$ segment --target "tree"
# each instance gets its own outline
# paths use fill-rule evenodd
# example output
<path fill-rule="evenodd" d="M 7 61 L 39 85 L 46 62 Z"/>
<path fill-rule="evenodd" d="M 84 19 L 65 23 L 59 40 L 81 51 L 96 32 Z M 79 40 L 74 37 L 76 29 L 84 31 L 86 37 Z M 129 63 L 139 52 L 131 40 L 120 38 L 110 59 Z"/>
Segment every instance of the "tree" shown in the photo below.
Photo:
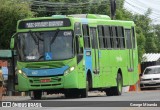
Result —
<path fill-rule="evenodd" d="M 21 0 L 0 0 L 0 49 L 5 49 L 9 48 L 10 40 L 11 36 L 16 32 L 16 29 L 17 21 L 24 18 L 31 17 L 34 15 L 33 12 L 30 11 L 29 3 L 25 2 Z"/>
<path fill-rule="evenodd" d="M 154 30 L 155 34 L 154 32 L 155 36 L 155 42 L 158 49 L 159 54 L 160 52 L 160 24 L 156 25 L 153 26 Z"/>
<path fill-rule="evenodd" d="M 152 22 L 150 18 L 149 17 L 150 13 L 151 15 L 151 9 L 148 9 L 144 15 L 141 15 L 137 14 L 133 15 L 133 18 L 132 16 L 134 23 L 135 21 L 136 26 L 137 42 L 138 48 L 139 62 L 141 62 L 142 56 L 145 53 L 154 53 L 158 52 L 158 49 L 156 43 L 155 45 L 156 40 L 155 33 L 154 35 L 153 27 L 151 23 Z"/>
<path fill-rule="evenodd" d="M 37 12 L 37 16 L 49 16 L 57 14 L 69 15 L 70 14 L 83 14 L 81 13 L 86 14 L 88 13 L 93 14 L 105 14 L 110 15 L 110 1 L 98 0 L 99 1 L 93 0 L 48 0 L 48 1 L 44 6 L 43 4 L 44 2 L 43 1 L 39 2 L 39 4 L 36 3 L 38 2 L 33 1 L 31 6 L 33 11 Z"/>
<path fill-rule="evenodd" d="M 146 53 L 157 53 L 158 51 L 158 49 L 155 43 L 154 34 L 153 33 L 151 33 L 147 35 L 150 35 L 150 37 L 147 37 L 146 40 L 145 49 Z"/>

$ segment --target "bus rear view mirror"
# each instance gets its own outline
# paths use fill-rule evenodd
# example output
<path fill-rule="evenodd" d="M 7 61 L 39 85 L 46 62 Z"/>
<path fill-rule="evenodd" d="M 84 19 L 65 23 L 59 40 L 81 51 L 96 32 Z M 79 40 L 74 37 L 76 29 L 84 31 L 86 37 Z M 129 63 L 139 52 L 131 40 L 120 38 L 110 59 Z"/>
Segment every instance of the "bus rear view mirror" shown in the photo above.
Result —
<path fill-rule="evenodd" d="M 14 37 L 11 38 L 10 47 L 12 49 L 14 49 L 14 43 L 15 45 Z"/>
<path fill-rule="evenodd" d="M 81 36 L 77 35 L 75 36 L 79 39 L 78 40 L 80 47 L 83 47 L 83 38 Z"/>
<path fill-rule="evenodd" d="M 16 33 L 11 37 L 10 48 L 13 49 L 14 49 L 15 43 L 15 36 L 18 34 Z"/>

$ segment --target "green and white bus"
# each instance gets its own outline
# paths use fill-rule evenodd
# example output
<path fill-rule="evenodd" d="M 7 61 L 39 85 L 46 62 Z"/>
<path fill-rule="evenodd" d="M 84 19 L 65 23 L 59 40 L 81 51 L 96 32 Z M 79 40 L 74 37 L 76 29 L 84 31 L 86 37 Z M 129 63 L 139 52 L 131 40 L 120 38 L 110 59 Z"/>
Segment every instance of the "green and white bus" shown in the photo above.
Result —
<path fill-rule="evenodd" d="M 133 21 L 111 20 L 109 16 L 104 15 L 86 14 L 74 15 L 54 15 L 50 17 L 42 17 L 26 19 L 18 21 L 17 29 L 17 33 L 11 37 L 11 49 L 16 48 L 18 56 L 16 76 L 17 76 L 17 85 L 16 87 L 18 91 L 33 91 L 35 99 L 41 99 L 42 92 L 53 93 L 64 93 L 65 97 L 88 97 L 88 91 L 95 90 L 105 91 L 108 96 L 121 95 L 122 91 L 122 87 L 126 86 L 133 85 L 138 81 L 138 60 L 136 39 L 135 30 L 135 25 Z"/>

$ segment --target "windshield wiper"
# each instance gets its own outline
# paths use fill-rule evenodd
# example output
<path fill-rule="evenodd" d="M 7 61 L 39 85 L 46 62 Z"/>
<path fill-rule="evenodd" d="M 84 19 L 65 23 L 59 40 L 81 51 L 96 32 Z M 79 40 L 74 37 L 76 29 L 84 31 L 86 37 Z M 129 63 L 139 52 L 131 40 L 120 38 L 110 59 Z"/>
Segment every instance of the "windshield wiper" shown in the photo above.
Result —
<path fill-rule="evenodd" d="M 38 40 L 43 41 L 44 41 L 43 37 L 42 39 L 40 34 L 40 36 L 36 34 L 39 32 L 36 32 L 35 35 L 38 39 Z M 41 34 L 40 31 L 39 33 Z"/>
<path fill-rule="evenodd" d="M 38 45 L 38 41 L 36 37 L 38 36 L 34 37 L 36 36 L 34 36 L 32 31 L 30 30 L 29 32 L 34 41 L 36 45 Z"/>
<path fill-rule="evenodd" d="M 50 44 L 52 44 L 55 40 L 60 30 L 58 29 L 57 29 L 52 39 L 51 40 Z"/>
<path fill-rule="evenodd" d="M 36 33 L 32 34 L 34 33 L 30 30 L 29 32 L 35 43 L 38 47 L 38 53 L 40 54 L 39 44 L 39 40 L 44 41 L 44 39 L 43 39 L 38 35 Z M 44 55 L 40 55 L 38 59 L 38 61 L 44 57 Z"/>

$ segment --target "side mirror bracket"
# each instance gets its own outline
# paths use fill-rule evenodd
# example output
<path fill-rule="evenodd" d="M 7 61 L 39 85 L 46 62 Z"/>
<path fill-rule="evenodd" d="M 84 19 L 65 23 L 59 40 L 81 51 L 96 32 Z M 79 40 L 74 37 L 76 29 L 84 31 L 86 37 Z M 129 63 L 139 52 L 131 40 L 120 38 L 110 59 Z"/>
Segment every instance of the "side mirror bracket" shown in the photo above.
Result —
<path fill-rule="evenodd" d="M 11 37 L 10 48 L 13 49 L 14 49 L 15 43 L 15 36 L 18 34 L 16 33 Z"/>

